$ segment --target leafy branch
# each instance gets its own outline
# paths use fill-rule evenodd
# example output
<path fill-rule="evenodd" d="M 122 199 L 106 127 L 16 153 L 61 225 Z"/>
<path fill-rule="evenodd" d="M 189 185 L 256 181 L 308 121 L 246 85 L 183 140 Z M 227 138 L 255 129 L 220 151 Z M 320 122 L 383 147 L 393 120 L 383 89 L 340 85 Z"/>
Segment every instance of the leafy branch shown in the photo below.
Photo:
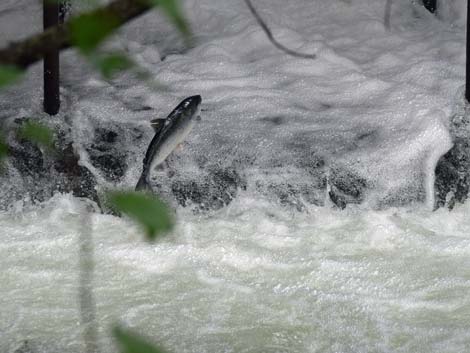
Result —
<path fill-rule="evenodd" d="M 82 53 L 88 54 L 92 51 L 117 28 L 157 6 L 161 7 L 183 34 L 189 34 L 189 29 L 175 1 L 171 0 L 114 0 L 107 5 L 72 18 L 65 23 L 52 27 L 41 33 L 32 36 L 21 41 L 11 43 L 6 47 L 0 50 L 0 67 L 12 66 L 20 69 L 24 69 L 41 60 L 51 51 L 62 50 L 72 47 L 78 47 Z"/>

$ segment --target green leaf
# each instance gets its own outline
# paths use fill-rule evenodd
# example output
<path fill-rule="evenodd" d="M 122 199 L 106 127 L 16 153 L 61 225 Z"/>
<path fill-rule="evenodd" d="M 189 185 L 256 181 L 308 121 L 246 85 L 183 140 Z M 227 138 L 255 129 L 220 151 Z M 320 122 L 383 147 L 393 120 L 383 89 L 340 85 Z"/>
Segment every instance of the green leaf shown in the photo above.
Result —
<path fill-rule="evenodd" d="M 144 227 L 148 240 L 155 240 L 156 236 L 171 229 L 173 225 L 173 220 L 168 209 L 164 203 L 154 196 L 148 194 L 136 192 L 110 192 L 107 198 L 109 201 L 111 206 L 117 211 L 125 214 L 134 219 Z"/>
<path fill-rule="evenodd" d="M 117 326 L 113 330 L 113 335 L 118 342 L 121 348 L 121 353 L 163 353 L 164 351 L 156 347 L 140 336 L 127 330 L 125 330 Z"/>
<path fill-rule="evenodd" d="M 18 68 L 14 66 L 8 65 L 0 65 L 0 88 L 12 84 L 18 80 L 19 80 L 23 73 L 23 71 Z"/>
<path fill-rule="evenodd" d="M 182 10 L 179 4 L 178 0 L 148 0 L 151 5 L 161 7 L 162 9 L 178 29 L 181 33 L 187 37 L 190 35 L 190 31 L 188 23 L 185 18 Z"/>
<path fill-rule="evenodd" d="M 18 130 L 18 136 L 23 139 L 25 139 L 38 144 L 49 149 L 53 149 L 54 145 L 54 132 L 50 128 L 43 124 L 31 120 L 27 120 Z"/>
<path fill-rule="evenodd" d="M 95 64 L 98 68 L 103 76 L 107 79 L 111 79 L 114 75 L 122 71 L 128 70 L 134 66 L 134 64 L 132 60 L 124 54 L 118 53 L 112 53 L 110 54 L 102 55 L 95 58 Z"/>
<path fill-rule="evenodd" d="M 79 49 L 83 54 L 88 55 L 120 25 L 118 19 L 108 14 L 101 12 L 93 12 L 95 13 L 84 14 L 70 20 L 69 29 L 70 27 L 72 41 Z"/>
<path fill-rule="evenodd" d="M 3 135 L 0 135 L 0 167 L 5 157 L 7 156 L 8 152 L 8 146 L 6 143 Z"/>

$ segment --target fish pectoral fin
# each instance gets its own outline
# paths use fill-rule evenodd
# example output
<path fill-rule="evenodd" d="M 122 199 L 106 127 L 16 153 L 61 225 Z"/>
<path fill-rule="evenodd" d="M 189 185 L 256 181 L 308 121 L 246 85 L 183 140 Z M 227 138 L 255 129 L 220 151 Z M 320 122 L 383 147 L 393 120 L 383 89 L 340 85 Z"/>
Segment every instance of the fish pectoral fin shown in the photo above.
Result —
<path fill-rule="evenodd" d="M 184 142 L 180 143 L 179 143 L 174 150 L 176 152 L 180 152 L 184 150 L 184 146 L 185 146 Z"/>
<path fill-rule="evenodd" d="M 164 171 L 167 167 L 168 169 L 168 165 L 167 161 L 164 162 L 156 166 L 155 169 L 157 171 Z"/>
<path fill-rule="evenodd" d="M 154 171 L 161 172 L 166 170 L 169 169 L 170 165 L 169 162 L 169 158 L 166 159 L 166 160 L 159 164 L 154 167 Z"/>
<path fill-rule="evenodd" d="M 143 173 L 139 179 L 139 180 L 135 188 L 136 191 L 151 191 L 151 188 L 147 180 L 147 178 L 145 174 Z"/>

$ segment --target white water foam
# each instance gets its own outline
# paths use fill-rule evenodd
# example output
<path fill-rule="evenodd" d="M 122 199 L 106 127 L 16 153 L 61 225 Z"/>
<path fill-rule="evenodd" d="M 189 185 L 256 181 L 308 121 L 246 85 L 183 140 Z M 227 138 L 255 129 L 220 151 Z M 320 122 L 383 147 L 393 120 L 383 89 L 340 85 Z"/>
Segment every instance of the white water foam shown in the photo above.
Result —
<path fill-rule="evenodd" d="M 131 187 L 137 180 L 146 143 L 151 140 L 150 118 L 165 117 L 184 96 L 203 95 L 203 120 L 188 138 L 186 148 L 171 161 L 188 177 L 203 175 L 197 162 L 204 158 L 221 166 L 241 165 L 250 185 L 230 205 L 210 214 L 197 215 L 178 207 L 178 226 L 171 235 L 154 245 L 144 244 L 139 228 L 126 219 L 97 214 L 92 217 L 96 257 L 95 293 L 97 302 L 101 351 L 113 352 L 108 330 L 117 321 L 124 322 L 174 352 L 464 352 L 470 345 L 468 330 L 470 230 L 469 204 L 459 205 L 452 212 L 442 209 L 432 213 L 418 206 L 377 211 L 369 209 L 386 196 L 416 199 L 424 192 L 424 205 L 432 206 L 433 169 L 437 160 L 450 146 L 447 124 L 457 89 L 463 84 L 465 36 L 459 11 L 440 12 L 437 19 L 408 1 L 393 1 L 389 32 L 383 26 L 384 3 L 371 0 L 347 2 L 259 0 L 254 2 L 281 42 L 298 51 L 317 53 L 317 61 L 295 59 L 282 54 L 270 44 L 241 1 L 188 0 L 183 3 L 196 37 L 192 48 L 188 50 L 165 18 L 152 12 L 125 27 L 110 45 L 127 51 L 170 90 L 153 92 L 128 76 L 111 82 L 102 81 L 73 51 L 63 54 L 64 94 L 69 100 L 61 118 L 73 121 L 79 151 L 91 143 L 93 127 L 110 124 L 142 128 L 143 140 L 134 146 L 121 146 L 129 152 L 129 168 L 119 186 Z M 37 352 L 77 352 L 83 349 L 77 303 L 78 239 L 82 201 L 67 195 L 57 195 L 46 203 L 34 206 L 19 201 L 11 211 L 0 213 L 2 237 L 0 244 L 0 299 L 0 351 L 11 352 L 26 338 Z M 370 186 L 366 207 L 349 207 L 345 212 L 305 204 L 305 211 L 300 213 L 261 196 L 255 189 L 256 181 L 301 185 L 310 181 L 303 162 L 322 157 L 328 166 L 345 166 L 367 180 Z M 40 67 L 30 70 L 25 82 L 0 95 L 1 114 L 6 118 L 38 114 L 40 103 Z M 25 0 L 0 4 L 0 43 L 41 27 L 39 8 Z M 148 105 L 152 112 L 128 108 Z"/>
<path fill-rule="evenodd" d="M 468 272 L 470 249 L 469 205 L 459 206 L 452 212 L 442 209 L 435 212 L 401 209 L 382 211 L 347 210 L 343 212 L 314 207 L 307 213 L 293 212 L 244 196 L 214 216 L 195 216 L 186 212 L 178 212 L 178 224 L 174 232 L 155 244 L 144 243 L 140 229 L 127 220 L 105 215 L 93 215 L 93 231 L 96 265 L 94 287 L 97 303 L 101 350 L 105 352 L 113 351 L 109 336 L 110 327 L 118 322 L 132 327 L 172 351 L 207 352 L 225 351 L 356 352 L 463 352 L 470 343 L 467 318 L 470 302 L 466 294 L 470 288 Z M 58 195 L 42 206 L 0 217 L 3 236 L 0 251 L 2 262 L 1 284 L 2 312 L 0 331 L 2 351 L 11 351 L 27 338 L 38 352 L 80 351 L 82 344 L 78 323 L 77 284 L 78 247 L 82 202 L 67 195 Z"/>

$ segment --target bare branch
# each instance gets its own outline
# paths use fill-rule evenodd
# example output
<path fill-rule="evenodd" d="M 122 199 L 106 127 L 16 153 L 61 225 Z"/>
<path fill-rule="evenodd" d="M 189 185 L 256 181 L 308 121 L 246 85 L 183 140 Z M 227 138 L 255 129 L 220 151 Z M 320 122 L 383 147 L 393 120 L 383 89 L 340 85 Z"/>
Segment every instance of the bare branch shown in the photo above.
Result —
<path fill-rule="evenodd" d="M 272 44 L 277 48 L 289 55 L 296 57 L 308 59 L 315 59 L 317 54 L 311 54 L 301 53 L 290 49 L 286 47 L 280 43 L 274 38 L 272 33 L 270 29 L 258 13 L 250 0 L 244 0 L 250 11 L 255 18 L 258 23 L 265 33 Z"/>
<path fill-rule="evenodd" d="M 13 65 L 24 69 L 33 64 L 43 59 L 46 54 L 52 51 L 66 49 L 73 46 L 70 28 L 69 21 L 62 25 L 55 26 L 39 34 L 30 37 L 18 42 L 13 42 L 8 46 L 0 50 L 0 64 L 5 65 Z M 118 27 L 151 9 L 152 7 L 149 3 L 143 0 L 114 0 L 106 6 L 97 9 L 83 15 L 89 15 L 115 19 Z"/>

